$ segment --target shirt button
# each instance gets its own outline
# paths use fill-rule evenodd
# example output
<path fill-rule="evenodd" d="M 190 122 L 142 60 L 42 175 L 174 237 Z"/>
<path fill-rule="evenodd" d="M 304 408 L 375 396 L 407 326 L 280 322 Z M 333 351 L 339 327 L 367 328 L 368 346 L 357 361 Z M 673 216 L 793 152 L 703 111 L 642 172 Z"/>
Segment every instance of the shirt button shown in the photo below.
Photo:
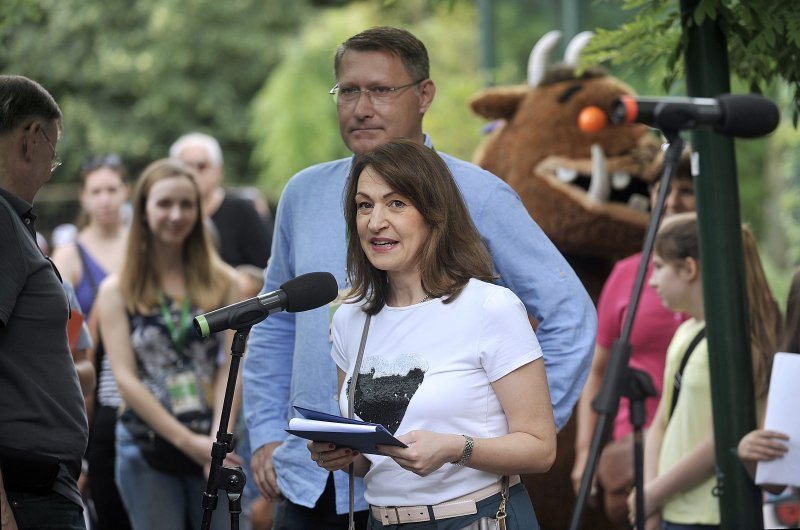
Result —
<path fill-rule="evenodd" d="M 334 401 L 338 401 L 338 394 L 334 394 L 333 396 L 332 394 L 332 398 Z"/>

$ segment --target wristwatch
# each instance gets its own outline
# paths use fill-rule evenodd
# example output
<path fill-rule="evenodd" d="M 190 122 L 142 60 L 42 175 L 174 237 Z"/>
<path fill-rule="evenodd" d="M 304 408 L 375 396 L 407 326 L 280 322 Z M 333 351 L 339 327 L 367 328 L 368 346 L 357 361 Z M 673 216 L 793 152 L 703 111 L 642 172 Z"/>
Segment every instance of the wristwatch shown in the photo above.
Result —
<path fill-rule="evenodd" d="M 474 445 L 474 439 L 470 436 L 466 435 L 462 435 L 465 440 L 465 444 L 463 452 L 461 458 L 457 461 L 450 462 L 452 464 L 462 466 L 466 465 L 471 458 Z"/>

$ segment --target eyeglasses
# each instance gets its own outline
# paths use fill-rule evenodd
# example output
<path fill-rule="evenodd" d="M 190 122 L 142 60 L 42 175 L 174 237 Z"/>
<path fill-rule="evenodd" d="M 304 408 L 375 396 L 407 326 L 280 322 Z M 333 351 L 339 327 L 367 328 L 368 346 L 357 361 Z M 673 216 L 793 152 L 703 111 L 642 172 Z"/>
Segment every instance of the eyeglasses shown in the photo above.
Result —
<path fill-rule="evenodd" d="M 335 103 L 339 106 L 348 106 L 357 102 L 362 94 L 368 96 L 373 104 L 378 105 L 385 104 L 405 89 L 422 83 L 425 79 L 423 79 L 410 83 L 394 87 L 382 86 L 378 86 L 368 89 L 363 89 L 355 87 L 341 87 L 337 83 L 329 92 L 333 97 Z"/>
<path fill-rule="evenodd" d="M 51 148 L 53 152 L 53 159 L 51 163 L 51 173 L 55 171 L 58 167 L 62 165 L 62 161 L 58 154 L 54 145 L 50 140 L 45 131 L 43 127 L 38 128 L 42 134 Z"/>
<path fill-rule="evenodd" d="M 184 163 L 191 168 L 198 172 L 203 172 L 212 165 L 209 161 L 185 161 Z"/>

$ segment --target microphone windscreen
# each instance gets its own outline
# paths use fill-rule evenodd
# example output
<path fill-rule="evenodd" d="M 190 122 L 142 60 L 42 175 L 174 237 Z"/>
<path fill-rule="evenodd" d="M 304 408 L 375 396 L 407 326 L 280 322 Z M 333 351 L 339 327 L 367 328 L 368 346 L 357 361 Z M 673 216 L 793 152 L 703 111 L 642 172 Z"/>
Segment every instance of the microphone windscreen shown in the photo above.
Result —
<path fill-rule="evenodd" d="M 338 285 L 333 275 L 328 272 L 312 272 L 297 277 L 284 283 L 281 287 L 287 298 L 286 310 L 292 313 L 314 309 L 322 306 L 334 300 L 338 293 Z"/>
<path fill-rule="evenodd" d="M 780 120 L 780 113 L 776 104 L 767 98 L 754 94 L 724 94 L 717 97 L 722 114 L 722 122 L 715 128 L 717 132 L 737 137 L 752 138 L 766 135 L 775 130 Z"/>

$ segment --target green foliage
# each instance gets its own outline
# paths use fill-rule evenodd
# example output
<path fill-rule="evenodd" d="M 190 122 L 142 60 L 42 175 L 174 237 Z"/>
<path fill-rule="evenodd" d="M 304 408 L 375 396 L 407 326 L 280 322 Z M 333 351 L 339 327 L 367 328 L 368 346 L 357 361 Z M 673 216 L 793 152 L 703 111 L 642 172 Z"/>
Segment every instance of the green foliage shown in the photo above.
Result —
<path fill-rule="evenodd" d="M 731 73 L 746 83 L 750 91 L 761 92 L 780 79 L 793 87 L 792 107 L 795 127 L 800 113 L 800 2 L 780 0 L 760 0 L 756 2 L 744 2 L 740 0 L 701 0 L 685 23 L 687 27 L 700 24 L 707 19 L 716 20 L 727 38 Z M 686 44 L 680 13 L 680 2 L 673 0 L 625 0 L 624 8 L 634 11 L 633 19 L 614 30 L 598 32 L 597 37 L 590 44 L 584 58 L 587 64 L 609 61 L 633 69 L 645 69 L 650 72 L 652 83 L 667 92 L 673 90 L 677 80 L 683 78 L 683 60 Z"/>
<path fill-rule="evenodd" d="M 349 37 L 367 28 L 378 25 L 395 25 L 409 29 L 425 43 L 431 56 L 431 76 L 437 84 L 437 94 L 433 105 L 425 119 L 425 131 L 430 133 L 438 149 L 469 159 L 480 139 L 482 120 L 472 114 L 467 104 L 468 99 L 479 90 L 480 84 L 474 50 L 476 46 L 474 11 L 468 6 L 431 5 L 421 0 L 408 0 L 399 5 L 370 2 L 355 2 L 343 8 L 318 11 L 308 19 L 304 30 L 286 46 L 284 56 L 254 101 L 250 132 L 254 144 L 253 165 L 259 168 L 258 184 L 272 200 L 277 199 L 285 183 L 295 173 L 306 166 L 350 155 L 339 136 L 335 106 L 328 92 L 333 84 L 333 57 L 336 47 Z"/>
<path fill-rule="evenodd" d="M 482 0 L 491 4 L 494 30 L 494 53 L 497 65 L 493 76 L 493 84 L 500 85 L 523 84 L 527 77 L 527 63 L 532 47 L 541 36 L 552 30 L 567 31 L 562 26 L 565 17 L 570 18 L 564 12 L 566 3 L 538 0 Z M 617 27 L 628 18 L 617 5 L 611 5 L 593 0 L 577 0 L 572 16 L 576 18 L 575 24 L 579 31 Z M 638 71 L 622 71 L 625 81 L 635 87 L 643 85 L 644 81 Z M 572 35 L 565 35 L 552 55 L 552 62 L 559 62 Z M 617 74 L 612 66 L 612 74 Z"/>
<path fill-rule="evenodd" d="M 774 153 L 777 166 L 776 171 L 781 181 L 781 189 L 776 199 L 777 215 L 779 225 L 778 229 L 784 234 L 786 242 L 783 252 L 784 261 L 794 265 L 800 263 L 800 142 L 797 137 L 797 131 L 791 130 L 787 127 L 780 127 L 775 134 L 775 145 Z"/>
<path fill-rule="evenodd" d="M 42 11 L 39 7 L 36 0 L 3 0 L 0 4 L 0 33 L 4 28 L 8 28 L 19 24 L 27 20 L 39 20 L 42 16 Z"/>
<path fill-rule="evenodd" d="M 254 143 L 253 164 L 259 170 L 258 184 L 273 200 L 277 200 L 288 177 L 308 165 L 346 156 L 348 152 L 339 137 L 335 105 L 328 91 L 333 84 L 332 65 L 333 51 L 337 43 L 345 39 L 347 30 L 337 29 L 352 17 L 342 17 L 343 10 L 316 13 L 305 30 L 296 38 L 286 44 L 283 58 L 256 97 L 253 104 L 250 131 Z M 352 24 L 359 24 L 360 20 L 352 20 Z"/>
<path fill-rule="evenodd" d="M 42 15 L 41 10 L 37 4 L 36 0 L 5 0 L 0 3 L 0 31 L 7 27 L 11 27 L 27 20 L 38 20 Z"/>
<path fill-rule="evenodd" d="M 27 7 L 26 16 L 19 15 L 12 23 L 0 25 L 0 71 L 26 75 L 42 83 L 59 102 L 64 113 L 64 137 L 59 148 L 66 165 L 59 173 L 59 181 L 74 180 L 81 159 L 90 153 L 114 151 L 130 162 L 134 173 L 154 159 L 164 157 L 171 142 L 185 131 L 201 130 L 216 136 L 222 144 L 229 181 L 252 180 L 249 170 L 250 144 L 247 136 L 248 104 L 279 58 L 280 40 L 295 33 L 307 6 L 305 1 L 257 0 L 116 0 L 15 0 L 11 3 Z"/>

